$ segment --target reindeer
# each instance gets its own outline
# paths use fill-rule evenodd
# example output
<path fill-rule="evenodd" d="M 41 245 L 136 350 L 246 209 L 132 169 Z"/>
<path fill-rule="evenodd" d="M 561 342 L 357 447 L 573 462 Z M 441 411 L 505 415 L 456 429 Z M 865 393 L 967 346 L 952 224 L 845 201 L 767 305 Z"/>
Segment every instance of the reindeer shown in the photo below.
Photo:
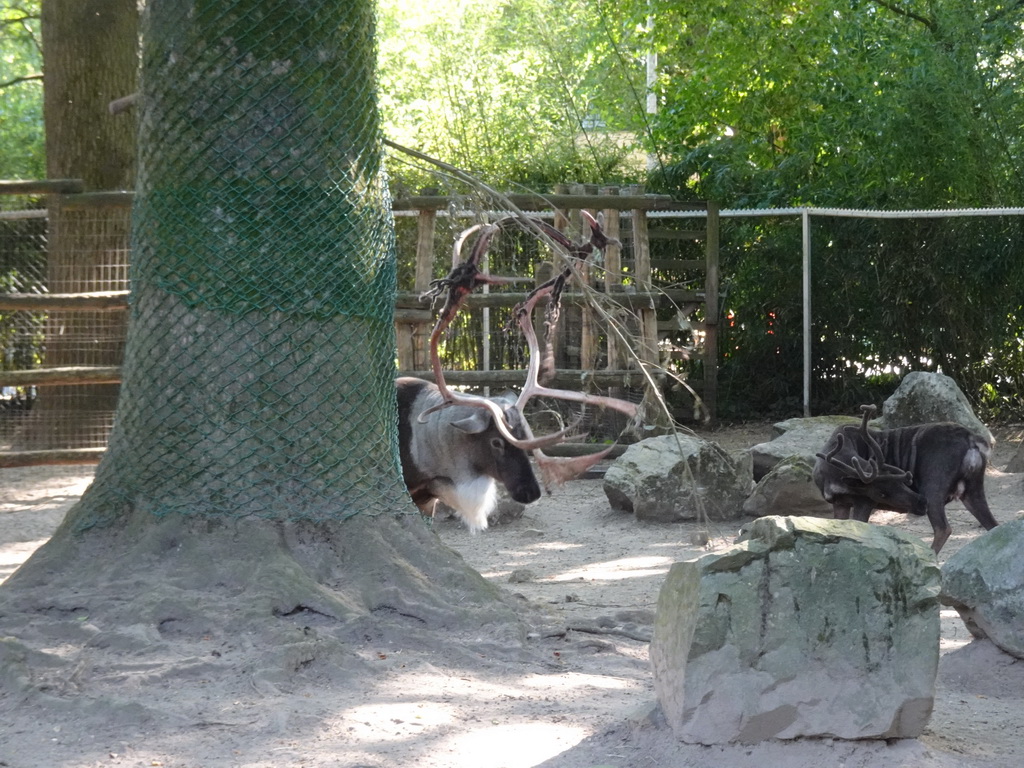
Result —
<path fill-rule="evenodd" d="M 454 405 L 439 409 L 444 398 L 435 384 L 418 378 L 401 377 L 396 380 L 398 395 L 400 456 L 406 487 L 422 513 L 432 517 L 435 504 L 439 500 L 454 510 L 474 533 L 487 528 L 487 516 L 496 504 L 496 481 L 502 483 L 515 501 L 526 504 L 536 501 L 542 493 L 526 452 L 505 439 L 495 425 L 494 418 L 489 411 L 481 408 Z M 502 410 L 504 420 L 517 440 L 527 441 L 522 415 L 516 410 L 514 396 L 506 395 L 491 400 Z M 426 412 L 424 422 L 418 420 Z"/>
<path fill-rule="evenodd" d="M 932 549 L 937 555 L 952 532 L 944 510 L 948 502 L 958 498 L 987 531 L 998 525 L 988 506 L 982 485 L 991 448 L 988 440 L 955 423 L 939 422 L 886 430 L 870 430 L 867 423 L 876 413 L 875 405 L 864 405 L 862 424 L 838 427 L 817 457 L 812 476 L 824 499 L 832 504 L 834 517 L 868 522 L 871 513 L 878 508 L 919 515 L 927 515 L 933 529 Z"/>
<path fill-rule="evenodd" d="M 445 502 L 475 532 L 487 528 L 487 516 L 496 501 L 496 481 L 505 485 L 514 500 L 529 504 L 541 495 L 527 455 L 532 453 L 547 488 L 578 475 L 607 455 L 610 448 L 581 457 L 557 458 L 545 455 L 542 449 L 563 441 L 575 424 L 553 434 L 536 437 L 524 415 L 524 406 L 533 397 L 548 397 L 613 409 L 635 418 L 638 406 L 623 400 L 546 387 L 538 381 L 543 372 L 553 368 L 550 339 L 542 355 L 532 319 L 533 310 L 542 298 L 549 298 L 546 319 L 549 336 L 557 321 L 560 295 L 573 270 L 573 259 L 584 260 L 596 249 L 602 250 L 610 243 L 595 218 L 582 211 L 591 232 L 589 240 L 576 245 L 557 230 L 543 222 L 531 222 L 566 251 L 570 259 L 564 271 L 532 291 L 513 313 L 513 321 L 519 324 L 529 349 L 527 380 L 520 394 L 491 398 L 453 392 L 446 385 L 438 351 L 439 341 L 470 293 L 481 284 L 507 284 L 513 279 L 486 275 L 478 267 L 501 223 L 474 226 L 462 233 L 455 243 L 456 266 L 446 278 L 432 282 L 432 295 L 448 292 L 429 341 L 431 362 L 436 384 L 406 376 L 397 380 L 400 454 L 406 486 L 423 515 L 432 516 L 437 500 Z M 459 264 L 462 246 L 474 232 L 479 232 L 471 256 Z"/>

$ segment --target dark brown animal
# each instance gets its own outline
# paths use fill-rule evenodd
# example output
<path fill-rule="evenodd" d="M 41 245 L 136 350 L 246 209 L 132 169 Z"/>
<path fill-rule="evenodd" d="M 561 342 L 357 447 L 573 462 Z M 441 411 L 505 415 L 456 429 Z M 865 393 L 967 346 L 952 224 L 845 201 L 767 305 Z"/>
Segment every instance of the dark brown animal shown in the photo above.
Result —
<path fill-rule="evenodd" d="M 998 525 L 990 510 L 984 493 L 983 482 L 991 447 L 988 440 L 955 423 L 939 422 L 886 430 L 872 430 L 866 426 L 875 413 L 875 406 L 861 406 L 864 414 L 861 426 L 849 425 L 837 428 L 817 457 L 812 476 L 824 499 L 832 504 L 834 517 L 867 522 L 874 509 L 886 509 L 928 517 L 933 529 L 932 548 L 937 555 L 952 532 L 944 509 L 948 502 L 958 498 L 987 531 Z"/>

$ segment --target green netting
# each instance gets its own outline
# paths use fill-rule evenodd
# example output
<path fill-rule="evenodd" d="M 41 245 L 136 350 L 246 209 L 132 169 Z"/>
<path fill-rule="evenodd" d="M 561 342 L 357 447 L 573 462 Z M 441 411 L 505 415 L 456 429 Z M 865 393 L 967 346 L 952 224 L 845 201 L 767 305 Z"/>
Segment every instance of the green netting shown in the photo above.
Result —
<path fill-rule="evenodd" d="M 138 185 L 133 221 L 132 310 L 121 397 L 109 450 L 76 517 L 81 527 L 111 522 L 129 509 L 147 513 L 327 520 L 362 512 L 412 511 L 398 469 L 393 316 L 395 281 L 393 229 L 384 173 L 376 101 L 373 10 L 369 0 L 248 0 L 189 2 L 150 0 L 144 20 Z"/>

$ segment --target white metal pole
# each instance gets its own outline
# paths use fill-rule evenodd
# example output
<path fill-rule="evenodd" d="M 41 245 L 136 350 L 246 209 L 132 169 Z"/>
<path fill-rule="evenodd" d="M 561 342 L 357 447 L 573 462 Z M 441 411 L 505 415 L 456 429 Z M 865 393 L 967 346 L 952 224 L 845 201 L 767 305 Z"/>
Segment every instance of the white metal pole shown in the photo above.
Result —
<path fill-rule="evenodd" d="M 649 50 L 646 55 L 646 114 L 654 116 L 657 112 L 658 105 L 657 94 L 655 88 L 657 81 L 658 56 L 654 46 L 653 36 L 654 32 L 654 15 L 649 15 L 647 19 L 647 30 Z M 647 171 L 652 171 L 658 167 L 657 157 L 653 150 L 647 154 Z"/>
<path fill-rule="evenodd" d="M 802 265 L 803 287 L 803 348 L 804 362 L 803 385 L 803 410 L 805 418 L 811 416 L 810 401 L 811 377 L 812 373 L 811 338 L 812 329 L 811 316 L 811 247 L 810 214 L 809 209 L 803 208 L 801 213 L 802 219 Z"/>

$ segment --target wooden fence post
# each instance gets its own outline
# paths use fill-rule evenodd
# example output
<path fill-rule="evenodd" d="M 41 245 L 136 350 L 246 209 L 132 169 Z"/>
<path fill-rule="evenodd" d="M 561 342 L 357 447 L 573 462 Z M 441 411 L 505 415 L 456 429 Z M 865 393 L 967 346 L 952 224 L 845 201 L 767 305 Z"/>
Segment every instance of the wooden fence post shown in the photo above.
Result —
<path fill-rule="evenodd" d="M 414 281 L 413 289 L 418 293 L 426 292 L 433 277 L 434 255 L 434 246 L 437 212 L 432 208 L 419 210 L 417 218 L 417 236 Z M 427 349 L 427 342 L 430 332 L 428 324 L 414 323 L 398 323 L 398 365 L 401 370 L 413 370 L 429 368 Z M 425 196 L 437 194 L 438 190 L 433 188 L 421 189 L 421 194 Z"/>
<path fill-rule="evenodd" d="M 614 208 L 607 208 L 603 210 L 604 222 L 604 230 L 609 239 L 617 241 L 607 246 L 604 257 L 604 280 L 605 290 L 609 295 L 621 289 L 622 278 L 621 255 L 621 247 L 618 243 L 620 236 L 620 211 Z M 625 355 L 622 343 L 610 326 L 606 337 L 607 359 L 607 368 L 611 370 L 624 369 L 626 364 Z M 604 195 L 618 195 L 618 187 L 604 187 L 599 191 Z"/>
<path fill-rule="evenodd" d="M 632 215 L 634 262 L 636 289 L 640 292 L 650 292 L 652 288 L 652 279 L 651 260 L 647 213 L 646 209 L 633 209 Z M 656 310 L 653 305 L 638 309 L 641 333 L 640 358 L 644 363 L 659 364 Z M 642 194 L 642 189 L 637 187 L 636 194 Z"/>
<path fill-rule="evenodd" d="M 579 367 L 581 371 L 591 372 L 595 369 L 598 355 L 597 343 L 598 333 L 594 312 L 589 305 L 585 304 L 580 308 L 580 334 Z M 578 265 L 584 292 L 593 287 L 595 279 L 594 267 L 588 262 Z M 578 222 L 582 238 L 588 238 L 590 234 L 589 226 L 584 226 L 582 216 L 578 216 Z M 580 184 L 578 194 L 596 194 L 596 188 Z M 588 213 L 596 217 L 597 211 L 589 208 Z"/>
<path fill-rule="evenodd" d="M 553 346 L 554 368 L 569 368 L 568 360 L 567 339 L 567 322 L 561 322 L 556 327 L 553 336 L 549 339 Z M 571 213 L 569 209 L 562 209 L 554 208 L 553 227 L 562 233 L 568 233 L 571 222 Z M 560 195 L 572 194 L 572 190 L 568 184 L 555 184 L 553 189 L 554 194 Z M 561 271 L 557 258 L 553 253 L 549 278 L 554 276 Z M 546 335 L 542 315 L 534 322 L 540 324 L 538 331 L 538 338 L 542 339 Z"/>

